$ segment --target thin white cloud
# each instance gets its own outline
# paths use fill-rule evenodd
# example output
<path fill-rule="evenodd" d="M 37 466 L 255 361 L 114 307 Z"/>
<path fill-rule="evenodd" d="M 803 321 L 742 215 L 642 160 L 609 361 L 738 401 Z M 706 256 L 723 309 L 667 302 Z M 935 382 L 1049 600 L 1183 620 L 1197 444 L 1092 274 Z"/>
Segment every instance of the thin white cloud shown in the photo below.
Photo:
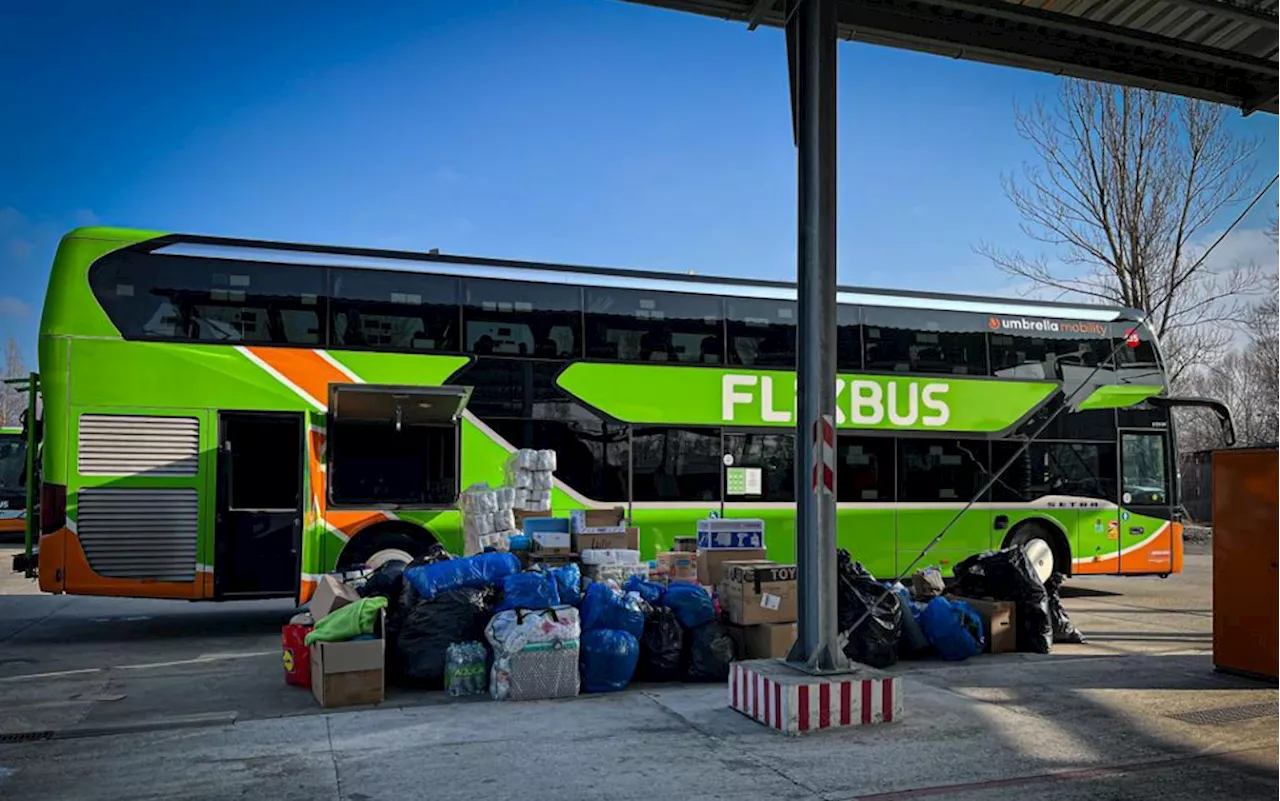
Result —
<path fill-rule="evenodd" d="M 0 318 L 24 318 L 30 316 L 32 312 L 31 308 L 23 301 L 17 297 L 9 296 L 0 296 Z"/>
<path fill-rule="evenodd" d="M 76 227 L 83 227 L 96 226 L 100 224 L 101 220 L 97 214 L 91 209 L 84 208 L 74 211 L 71 216 Z"/>
<path fill-rule="evenodd" d="M 30 241 L 20 238 L 15 238 L 9 240 L 4 243 L 4 250 L 9 260 L 16 264 L 24 262 L 30 257 L 33 249 L 33 245 Z"/>
<path fill-rule="evenodd" d="M 25 216 L 14 208 L 10 206 L 0 207 L 0 235 L 5 235 L 19 230 L 26 226 L 27 220 Z"/>

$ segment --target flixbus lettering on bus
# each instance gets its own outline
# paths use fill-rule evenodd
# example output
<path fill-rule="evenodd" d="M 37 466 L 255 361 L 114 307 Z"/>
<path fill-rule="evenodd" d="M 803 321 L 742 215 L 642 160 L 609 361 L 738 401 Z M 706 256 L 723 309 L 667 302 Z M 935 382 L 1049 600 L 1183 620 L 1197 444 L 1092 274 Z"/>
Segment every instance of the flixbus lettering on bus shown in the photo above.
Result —
<path fill-rule="evenodd" d="M 887 419 L 892 426 L 912 426 L 918 423 L 930 427 L 944 427 L 951 416 L 945 397 L 950 388 L 946 383 L 891 379 L 883 381 L 836 378 L 836 424 L 879 425 Z M 780 383 L 790 388 L 775 395 L 775 380 L 769 376 L 726 374 L 722 380 L 722 422 L 733 422 L 738 419 L 737 407 L 743 405 L 755 407 L 761 419 L 771 423 L 792 423 L 795 406 L 796 384 L 794 378 Z"/>

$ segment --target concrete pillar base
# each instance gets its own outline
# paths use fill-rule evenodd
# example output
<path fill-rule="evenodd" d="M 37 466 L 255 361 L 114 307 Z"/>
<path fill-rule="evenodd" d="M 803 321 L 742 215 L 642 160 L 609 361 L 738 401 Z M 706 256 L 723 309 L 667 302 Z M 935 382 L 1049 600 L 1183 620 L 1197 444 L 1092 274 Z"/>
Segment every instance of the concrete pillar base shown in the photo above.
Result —
<path fill-rule="evenodd" d="M 731 666 L 728 690 L 729 703 L 732 708 L 770 728 L 785 734 L 796 735 L 818 730 L 899 721 L 903 713 L 902 678 L 855 663 L 847 673 L 821 676 L 811 674 L 788 665 L 781 659 L 738 661 Z"/>

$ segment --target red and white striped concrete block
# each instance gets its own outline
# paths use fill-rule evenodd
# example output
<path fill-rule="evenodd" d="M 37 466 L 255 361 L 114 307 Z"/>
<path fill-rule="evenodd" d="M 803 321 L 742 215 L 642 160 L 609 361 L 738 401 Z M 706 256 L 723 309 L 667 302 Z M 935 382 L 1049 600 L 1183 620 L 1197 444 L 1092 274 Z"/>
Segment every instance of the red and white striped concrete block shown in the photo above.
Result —
<path fill-rule="evenodd" d="M 831 676 L 815 676 L 788 666 L 781 660 L 752 660 L 732 664 L 728 688 L 730 706 L 766 726 L 784 733 L 795 735 L 817 730 L 897 721 L 904 710 L 900 678 L 859 666 L 853 673 Z"/>

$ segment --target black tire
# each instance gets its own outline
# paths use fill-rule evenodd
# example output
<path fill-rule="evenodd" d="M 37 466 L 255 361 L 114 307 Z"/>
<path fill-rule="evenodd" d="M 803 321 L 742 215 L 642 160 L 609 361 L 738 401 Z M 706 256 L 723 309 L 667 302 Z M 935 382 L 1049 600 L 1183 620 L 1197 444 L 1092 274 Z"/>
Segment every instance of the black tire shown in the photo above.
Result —
<path fill-rule="evenodd" d="M 1071 575 L 1070 552 L 1060 532 L 1045 525 L 1035 522 L 1029 522 L 1018 527 L 1005 542 L 1006 546 L 1016 545 L 1024 550 L 1043 582 L 1054 572 Z"/>
<path fill-rule="evenodd" d="M 338 559 L 337 568 L 343 570 L 354 568 L 365 564 L 374 554 L 384 550 L 398 550 L 403 551 L 414 559 L 425 556 L 430 548 L 438 542 L 428 531 L 406 524 L 380 524 L 368 530 L 360 532 L 345 546 Z"/>

